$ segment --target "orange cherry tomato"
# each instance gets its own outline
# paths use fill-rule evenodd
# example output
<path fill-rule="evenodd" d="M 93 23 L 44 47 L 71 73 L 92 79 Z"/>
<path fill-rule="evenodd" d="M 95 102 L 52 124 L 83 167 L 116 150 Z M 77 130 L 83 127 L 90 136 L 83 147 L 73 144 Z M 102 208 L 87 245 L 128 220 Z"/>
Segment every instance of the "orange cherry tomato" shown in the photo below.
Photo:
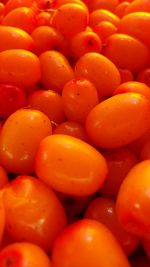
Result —
<path fill-rule="evenodd" d="M 142 12 L 140 11 L 146 12 L 150 12 L 150 1 L 148 0 L 135 0 L 131 3 L 130 4 L 126 10 L 125 14 L 126 13 L 127 14 L 137 12 Z"/>
<path fill-rule="evenodd" d="M 130 3 L 126 1 L 122 2 L 116 7 L 116 8 L 114 13 L 120 18 L 122 18 L 126 13 L 126 11 L 128 7 L 129 5 L 130 7 Z"/>
<path fill-rule="evenodd" d="M 61 266 L 62 267 L 84 267 L 82 266 L 91 267 L 97 267 L 101 266 L 110 267 L 131 267 L 127 259 L 120 246 L 110 231 L 102 224 L 96 221 L 88 219 L 83 219 L 67 227 L 54 242 L 54 246 L 52 252 L 52 266 L 57 267 Z"/>
<path fill-rule="evenodd" d="M 74 75 L 73 70 L 65 56 L 59 52 L 51 50 L 52 51 L 47 51 L 41 54 L 39 58 L 41 66 L 41 70 L 42 76 L 41 80 L 43 85 L 47 89 L 53 90 L 58 92 L 61 93 L 63 88 L 66 83 L 72 79 L 73 79 Z"/>
<path fill-rule="evenodd" d="M 9 181 L 8 175 L 5 169 L 0 165 L 0 189 L 2 189 Z"/>
<path fill-rule="evenodd" d="M 3 189 L 3 198 L 6 216 L 6 222 L 5 226 L 8 233 L 13 237 L 15 241 L 19 241 L 31 242 L 41 247 L 49 252 L 56 237 L 62 230 L 66 224 L 66 217 L 64 209 L 54 192 L 43 183 L 34 177 L 28 176 L 19 176 L 10 183 L 9 183 L 7 187 Z"/>
<path fill-rule="evenodd" d="M 39 81 L 41 77 L 40 63 L 38 57 L 34 54 L 26 50 L 20 49 L 9 49 L 11 50 L 7 50 L 0 52 L 0 83 L 3 83 L 17 86 L 23 88 L 35 86 Z M 31 67 L 26 67 L 29 66 Z"/>
<path fill-rule="evenodd" d="M 74 79 L 65 84 L 65 85 L 62 92 L 62 99 L 63 103 L 64 111 L 68 120 L 75 121 L 75 122 L 84 123 L 88 114 L 91 110 L 93 108 L 99 103 L 99 100 L 97 91 L 94 85 L 89 81 L 85 79 Z"/>
<path fill-rule="evenodd" d="M 141 162 L 132 168 L 124 180 L 120 188 L 118 195 L 116 206 L 117 215 L 120 222 L 127 231 L 134 234 L 139 237 L 150 241 L 150 218 L 149 214 L 150 212 L 149 207 L 150 199 L 149 195 L 150 181 L 150 175 L 149 177 L 150 169 L 150 160 L 146 160 Z"/>
<path fill-rule="evenodd" d="M 4 15 L 5 10 L 5 6 L 1 1 L 0 3 L 0 17 Z"/>
<path fill-rule="evenodd" d="M 0 118 L 5 119 L 11 115 L 12 113 L 21 108 L 26 106 L 27 101 L 26 100 L 26 96 L 23 90 L 23 89 L 20 88 L 12 85 L 2 84 L 0 84 Z"/>
<path fill-rule="evenodd" d="M 18 110 L 10 116 L 8 118 L 5 122 L 2 128 L 0 136 L 0 162 L 8 171 L 20 174 L 27 174 L 33 172 L 34 159 L 38 144 L 45 137 L 51 134 L 52 130 L 50 121 L 46 115 L 42 112 L 30 109 L 22 109 Z"/>
<path fill-rule="evenodd" d="M 19 7 L 15 9 L 14 9 L 11 11 L 4 17 L 2 21 L 2 25 L 9 26 L 13 26 L 22 29 L 30 34 L 37 26 L 37 20 L 35 12 L 30 8 L 26 7 Z"/>
<path fill-rule="evenodd" d="M 82 0 L 86 3 L 90 10 L 91 11 L 99 9 L 106 9 L 112 11 L 114 11 L 116 7 L 119 3 L 119 0 L 91 0 L 93 1 L 89 0 Z"/>
<path fill-rule="evenodd" d="M 86 142 L 88 139 L 84 126 L 79 123 L 70 121 L 67 121 L 62 123 L 57 126 L 56 127 L 53 133 L 54 134 L 60 134 L 72 136 L 80 139 Z"/>
<path fill-rule="evenodd" d="M 150 68 L 146 68 L 148 69 L 144 69 L 139 72 L 137 76 L 137 81 L 142 82 L 144 83 L 150 87 Z"/>
<path fill-rule="evenodd" d="M 150 13 L 146 12 L 134 12 L 123 17 L 120 22 L 118 28 L 118 32 L 122 33 L 127 34 L 134 37 L 138 39 L 146 45 L 150 46 L 150 37 L 149 39 L 150 33 Z M 135 51 L 134 52 L 135 54 Z"/>
<path fill-rule="evenodd" d="M 37 90 L 31 94 L 30 95 L 28 99 L 28 103 L 31 108 L 39 110 L 43 112 L 48 116 L 50 120 L 57 124 L 61 123 L 65 121 L 65 116 L 63 108 L 62 98 L 57 92 L 50 90 Z"/>
<path fill-rule="evenodd" d="M 85 30 L 87 25 L 88 25 L 88 18 L 89 14 L 87 8 L 86 8 L 79 4 L 71 3 L 69 4 L 65 4 L 59 7 L 58 8 L 54 13 L 51 20 L 51 25 L 55 28 L 68 39 L 69 38 L 70 39 L 71 38 L 78 33 Z"/>
<path fill-rule="evenodd" d="M 130 255 L 131 254 L 136 250 L 139 243 L 138 238 L 125 231 L 118 221 L 117 216 L 115 210 L 115 202 L 112 200 L 108 198 L 96 198 L 90 203 L 85 213 L 85 218 L 92 219 L 98 221 L 106 226 L 114 235 L 120 244 L 126 255 Z"/>
<path fill-rule="evenodd" d="M 76 138 L 70 136 L 58 134 L 57 135 L 53 135 L 43 139 L 40 144 L 37 151 L 35 161 L 35 170 L 39 178 L 57 191 L 67 194 L 77 196 L 84 196 L 92 194 L 98 190 L 102 185 L 106 177 L 107 173 L 107 166 L 106 161 L 102 155 L 98 151 L 88 144 Z"/>
<path fill-rule="evenodd" d="M 100 38 L 101 38 L 102 42 L 103 43 L 105 44 L 106 39 L 113 34 L 115 34 L 117 31 L 117 27 L 112 23 L 108 21 L 102 21 L 93 27 L 93 31 L 97 33 Z"/>
<path fill-rule="evenodd" d="M 114 197 L 116 198 L 121 185 L 124 179 L 132 167 L 137 163 L 137 159 L 133 152 L 126 148 L 120 148 L 118 149 L 113 149 L 103 152 L 103 156 L 104 156 L 107 162 L 108 166 L 108 173 L 107 178 L 105 182 L 100 191 L 100 193 L 102 196 L 109 197 Z"/>
<path fill-rule="evenodd" d="M 83 78 L 87 79 L 93 83 L 97 89 L 100 100 L 101 100 L 108 97 L 112 95 L 113 91 L 119 86 L 120 82 L 120 74 L 118 70 L 114 64 L 108 59 L 104 56 L 94 52 L 84 54 L 76 63 L 75 68 L 75 76 L 78 78 Z"/>
<path fill-rule="evenodd" d="M 15 266 L 15 265 L 18 266 L 22 267 L 25 265 L 28 267 L 32 266 L 33 267 L 51 267 L 51 263 L 49 258 L 45 252 L 39 247 L 31 243 L 23 242 L 19 242 L 21 243 L 14 243 L 10 245 L 9 245 L 0 251 L 0 267 Z"/>
<path fill-rule="evenodd" d="M 108 99 L 102 102 L 92 109 L 88 116 L 87 115 L 86 126 L 87 132 L 91 140 L 96 146 L 106 148 L 116 148 L 130 143 L 138 138 L 144 134 L 150 127 L 150 118 L 149 114 L 150 110 L 150 101 L 142 95 L 137 93 L 126 93 L 124 94 L 119 94 Z"/>
<path fill-rule="evenodd" d="M 34 50 L 37 55 L 39 55 L 44 52 L 48 50 L 56 50 L 60 52 L 65 55 L 69 54 L 68 53 L 68 48 L 66 40 L 64 38 L 56 29 L 49 26 L 42 26 L 38 27 L 33 31 L 31 35 L 33 39 L 35 44 L 35 48 Z"/>
<path fill-rule="evenodd" d="M 140 82 L 132 81 L 128 81 L 130 82 L 123 83 L 117 87 L 115 91 L 114 90 L 114 95 L 122 93 L 133 92 L 133 93 L 137 93 L 141 94 L 145 96 L 150 100 L 150 88 L 145 84 Z"/>
<path fill-rule="evenodd" d="M 96 10 L 91 13 L 90 12 L 89 21 L 89 26 L 93 28 L 95 26 L 101 22 L 104 21 L 108 21 L 115 25 L 117 27 L 120 21 L 119 17 L 116 16 L 116 15 L 109 11 L 104 9 L 98 9 Z"/>
<path fill-rule="evenodd" d="M 79 0 L 54 0 L 52 4 L 52 8 L 57 8 L 65 4 L 71 4 L 69 3 L 74 4 L 78 4 L 82 6 L 87 9 L 87 7 L 83 1 Z"/>
<path fill-rule="evenodd" d="M 30 35 L 26 32 L 18 28 L 9 26 L 2 26 L 1 24 L 0 29 L 0 34 L 1 38 L 0 47 L 0 52 L 9 49 L 23 49 L 27 50 L 32 51 L 34 47 L 34 43 L 33 40 Z"/>
<path fill-rule="evenodd" d="M 103 50 L 103 54 L 108 58 L 119 68 L 129 69 L 131 72 L 136 73 L 138 72 L 144 68 L 148 65 L 149 55 L 149 49 L 141 42 L 133 37 L 130 36 L 125 34 L 120 34 L 116 33 L 118 34 L 114 34 L 107 38 L 107 40 L 105 46 Z"/>
<path fill-rule="evenodd" d="M 49 26 L 51 17 L 52 15 L 50 12 L 46 11 L 40 11 L 37 15 L 37 22 L 38 26 Z"/>
<path fill-rule="evenodd" d="M 120 74 L 121 78 L 121 84 L 127 82 L 135 80 L 134 79 L 133 75 L 131 71 L 127 69 L 119 69 Z"/>
<path fill-rule="evenodd" d="M 9 0 L 6 2 L 5 9 L 5 14 L 6 14 L 15 9 L 19 7 L 28 7 L 34 9 L 38 8 L 37 7 L 37 5 L 36 1 L 32 0 Z"/>
<path fill-rule="evenodd" d="M 91 52 L 96 52 L 100 53 L 102 48 L 102 43 L 100 37 L 97 35 L 98 34 L 92 31 L 88 31 L 86 30 L 77 34 L 71 39 L 70 44 L 70 57 L 76 60 L 80 58 L 80 57 L 86 53 Z"/>

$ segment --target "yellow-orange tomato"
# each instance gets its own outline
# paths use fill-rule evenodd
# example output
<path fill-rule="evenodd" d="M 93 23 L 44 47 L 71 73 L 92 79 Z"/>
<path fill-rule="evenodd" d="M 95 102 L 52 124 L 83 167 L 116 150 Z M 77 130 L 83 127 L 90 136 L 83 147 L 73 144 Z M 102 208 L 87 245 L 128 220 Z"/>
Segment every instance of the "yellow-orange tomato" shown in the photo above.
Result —
<path fill-rule="evenodd" d="M 99 100 L 97 91 L 94 85 L 89 81 L 85 79 L 74 79 L 65 84 L 65 85 L 62 92 L 62 100 L 65 114 L 66 114 L 67 119 L 73 121 L 81 123 L 84 123 L 88 114 L 94 106 L 95 107 L 99 102 Z"/>
<path fill-rule="evenodd" d="M 122 83 L 122 84 L 118 86 L 114 92 L 114 95 L 122 93 L 132 92 L 134 93 L 138 93 L 143 95 L 149 99 L 150 101 L 150 89 L 146 84 L 139 82 L 134 81 L 130 81 L 128 82 Z"/>
<path fill-rule="evenodd" d="M 89 16 L 87 8 L 86 8 L 79 4 L 69 3 L 71 4 L 65 4 L 59 7 L 58 8 L 54 13 L 51 19 L 51 25 L 58 30 L 62 34 L 67 38 L 71 38 L 77 33 L 85 30 L 87 25 L 88 25 L 88 16 Z"/>
<path fill-rule="evenodd" d="M 111 35 L 116 33 L 117 31 L 117 27 L 112 23 L 108 21 L 102 21 L 93 27 L 93 31 L 96 32 L 102 41 L 104 43 L 107 38 Z"/>
<path fill-rule="evenodd" d="M 49 26 L 51 17 L 52 15 L 53 14 L 47 11 L 43 11 L 41 10 L 37 15 L 37 20 L 38 26 Z"/>
<path fill-rule="evenodd" d="M 98 267 L 102 266 L 109 267 L 131 267 L 127 259 L 120 246 L 110 231 L 101 223 L 94 220 L 87 219 L 83 219 L 67 227 L 57 238 L 55 242 L 54 241 L 54 246 L 52 252 L 52 266 L 55 267 L 84 267 L 82 266 L 91 267 Z"/>
<path fill-rule="evenodd" d="M 89 19 L 89 24 L 92 28 L 98 24 L 103 21 L 108 21 L 110 22 L 116 26 L 118 26 L 120 19 L 116 15 L 109 11 L 104 9 L 100 9 L 99 11 L 99 9 L 94 11 L 90 14 Z"/>
<path fill-rule="evenodd" d="M 32 51 L 34 47 L 34 43 L 33 40 L 30 35 L 26 32 L 18 28 L 9 26 L 2 26 L 1 24 L 0 29 L 0 34 L 1 38 L 0 47 L 0 51 L 2 51 L 10 49 L 23 49 L 27 50 Z"/>
<path fill-rule="evenodd" d="M 47 116 L 43 113 L 39 111 L 28 109 L 20 109 L 8 117 L 2 128 L 0 136 L 0 162 L 5 168 L 11 172 L 22 174 L 27 174 L 33 172 L 34 158 L 39 142 L 45 137 L 51 134 L 52 130 L 50 121 Z"/>
<path fill-rule="evenodd" d="M 135 0 L 131 3 L 130 4 L 126 10 L 125 14 L 126 13 L 127 14 L 137 12 L 142 12 L 140 11 L 145 12 L 150 12 L 150 1 L 148 0 Z"/>
<path fill-rule="evenodd" d="M 97 53 L 91 52 L 83 55 L 77 62 L 75 66 L 75 76 L 78 78 L 85 78 L 89 80 L 94 84 L 97 89 L 100 99 L 103 99 L 112 95 L 113 91 L 119 86 L 120 82 L 120 74 L 116 66 L 108 59 L 104 56 Z"/>
<path fill-rule="evenodd" d="M 138 72 L 147 66 L 149 59 L 149 49 L 141 42 L 133 37 L 130 36 L 125 34 L 114 34 L 109 37 L 108 38 L 105 44 L 105 46 L 103 50 L 103 54 L 113 62 L 118 68 L 122 68 L 131 70 L 131 72 L 136 73 Z"/>
<path fill-rule="evenodd" d="M 121 184 L 130 170 L 138 161 L 136 157 L 133 152 L 126 148 L 120 148 L 116 149 L 113 149 L 104 151 L 103 154 L 107 162 L 108 166 L 108 173 L 107 178 L 104 184 L 100 190 L 100 194 L 103 196 L 108 197 L 112 197 L 116 198 L 118 194 L 119 189 L 121 185 Z"/>
<path fill-rule="evenodd" d="M 48 137 L 43 139 L 40 144 L 37 151 L 35 161 L 35 170 L 39 178 L 49 185 L 57 191 L 68 194 L 72 195 L 79 196 L 89 195 L 97 191 L 102 185 L 106 177 L 107 173 L 107 165 L 105 160 L 103 156 L 96 149 L 84 142 L 76 138 L 70 136 L 57 134 L 58 135 L 52 135 Z"/>
<path fill-rule="evenodd" d="M 130 3 L 125 1 L 121 3 L 116 7 L 116 8 L 114 13 L 120 18 L 122 18 L 126 13 L 126 11 L 128 7 L 130 4 Z"/>
<path fill-rule="evenodd" d="M 39 110 L 43 112 L 48 116 L 50 120 L 57 124 L 62 122 L 65 121 L 65 116 L 63 108 L 62 97 L 57 92 L 50 90 L 37 90 L 31 94 L 30 95 L 28 99 L 28 103 L 31 108 Z"/>
<path fill-rule="evenodd" d="M 31 33 L 37 26 L 37 20 L 35 12 L 30 8 L 26 7 L 19 7 L 15 9 L 14 9 L 7 14 L 3 19 L 2 21 L 2 25 L 8 26 L 12 26 L 20 28 L 29 33 Z"/>
<path fill-rule="evenodd" d="M 149 114 L 150 110 L 150 101 L 144 96 L 140 94 L 136 93 L 124 93 L 126 94 L 121 94 L 113 96 L 110 98 L 102 102 L 92 109 L 88 116 L 87 115 L 86 126 L 87 132 L 92 141 L 96 146 L 106 148 L 111 148 L 120 147 L 124 145 L 128 144 L 135 140 L 144 134 L 150 127 L 150 118 Z"/>
<path fill-rule="evenodd" d="M 37 4 L 36 1 L 32 0 L 9 0 L 6 2 L 5 9 L 5 14 L 9 13 L 10 11 L 19 7 L 31 7 L 29 8 L 35 9 L 37 8 Z"/>
<path fill-rule="evenodd" d="M 42 73 L 41 81 L 45 88 L 60 92 L 61 92 L 65 84 L 69 81 L 74 77 L 74 74 L 72 69 L 68 61 L 63 54 L 60 53 L 56 51 L 50 50 L 52 51 L 47 51 L 41 54 L 39 58 L 41 66 L 41 75 Z"/>
<path fill-rule="evenodd" d="M 8 265 L 8 261 L 10 266 L 13 265 L 21 266 L 22 267 L 24 264 L 28 267 L 32 266 L 33 267 L 51 267 L 51 263 L 50 259 L 46 253 L 38 246 L 31 243 L 23 242 L 14 243 L 4 248 L 0 251 L 0 266 L 6 267 Z"/>
<path fill-rule="evenodd" d="M 139 237 L 150 241 L 150 211 L 149 207 L 150 203 L 150 197 L 149 193 L 150 187 L 150 160 L 146 160 L 139 163 L 132 168 L 124 180 L 120 188 L 116 204 L 116 209 L 118 218 L 120 222 L 127 231 L 134 234 Z"/>
<path fill-rule="evenodd" d="M 100 37 L 97 35 L 98 34 L 92 31 L 88 31 L 86 30 L 77 34 L 71 39 L 70 44 L 70 57 L 76 60 L 80 58 L 80 57 L 86 53 L 91 52 L 96 52 L 100 53 L 102 48 L 102 43 Z"/>
<path fill-rule="evenodd" d="M 0 83 L 15 85 L 19 87 L 30 87 L 35 86 L 40 79 L 41 78 L 40 63 L 38 57 L 32 53 L 26 50 L 20 49 L 9 49 L 11 50 L 7 50 L 0 52 Z"/>
<path fill-rule="evenodd" d="M 150 46 L 150 37 L 149 39 L 150 33 L 150 13 L 146 12 L 134 12 L 123 17 L 120 22 L 118 28 L 118 32 L 122 33 L 127 34 L 134 37 L 138 39 L 147 45 Z"/>
<path fill-rule="evenodd" d="M 115 203 L 112 199 L 100 197 L 96 198 L 92 201 L 90 203 L 85 213 L 84 217 L 90 219 L 92 219 L 104 224 L 114 235 L 120 244 L 126 255 L 130 255 L 131 254 L 136 250 L 138 245 L 139 245 L 139 241 L 137 237 L 125 231 L 121 225 L 120 224 L 117 217 L 115 209 Z"/>
<path fill-rule="evenodd" d="M 6 217 L 5 228 L 10 235 L 14 240 L 19 242 L 22 241 L 31 242 L 38 245 L 46 251 L 50 251 L 53 243 L 57 236 L 62 230 L 66 225 L 66 217 L 64 209 L 58 198 L 54 192 L 43 183 L 34 177 L 28 176 L 18 176 L 10 183 L 3 190 L 3 199 Z"/>
<path fill-rule="evenodd" d="M 89 7 L 90 11 L 100 9 L 106 9 L 112 11 L 114 11 L 116 6 L 119 4 L 119 0 L 91 0 L 93 1 L 89 0 L 83 0 L 87 5 Z"/>
<path fill-rule="evenodd" d="M 61 34 L 61 33 L 56 30 L 56 29 L 49 26 L 42 26 L 38 27 L 33 31 L 31 35 L 33 39 L 35 44 L 35 48 L 34 50 L 37 55 L 39 55 L 44 52 L 48 50 L 56 50 L 60 52 L 65 55 L 69 54 L 68 53 L 67 48 L 68 48 L 67 43 L 65 39 Z"/>

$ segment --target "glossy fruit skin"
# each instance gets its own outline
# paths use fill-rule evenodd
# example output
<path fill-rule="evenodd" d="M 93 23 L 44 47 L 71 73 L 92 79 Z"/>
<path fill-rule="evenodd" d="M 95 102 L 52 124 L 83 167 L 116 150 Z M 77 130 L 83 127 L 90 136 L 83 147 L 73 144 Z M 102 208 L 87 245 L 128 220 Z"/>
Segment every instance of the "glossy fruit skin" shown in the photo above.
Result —
<path fill-rule="evenodd" d="M 39 111 L 30 109 L 22 109 L 18 110 L 10 116 L 8 118 L 5 122 L 1 131 L 0 140 L 0 162 L 8 171 L 20 174 L 28 174 L 33 172 L 34 160 L 35 155 L 37 147 L 40 141 L 45 137 L 52 133 L 51 123 L 47 116 L 43 113 Z"/>
<path fill-rule="evenodd" d="M 86 79 L 74 79 L 65 84 L 65 85 L 62 92 L 62 100 L 64 111 L 68 120 L 80 123 L 84 123 L 88 114 L 99 102 L 98 92 L 97 91 L 95 87 L 91 82 Z"/>
<path fill-rule="evenodd" d="M 133 12 L 135 13 L 128 14 L 122 18 L 119 24 L 118 28 L 118 32 L 121 33 L 127 34 L 134 37 L 138 39 L 142 42 L 149 47 L 150 45 L 150 41 L 148 35 L 149 37 L 150 31 L 150 14 L 147 12 Z M 131 26 L 132 24 L 132 28 Z"/>
<path fill-rule="evenodd" d="M 21 29 L 14 27 L 9 26 L 5 26 L 1 25 L 0 28 L 1 41 L 0 44 L 0 51 L 2 51 L 10 49 L 23 49 L 27 50 L 32 51 L 34 47 L 34 43 L 33 40 L 29 34 Z"/>
<path fill-rule="evenodd" d="M 2 195 L 2 191 L 0 191 L 0 242 L 1 244 L 4 234 L 5 227 L 6 221 L 5 211 Z"/>
<path fill-rule="evenodd" d="M 131 71 L 127 69 L 119 69 L 120 74 L 121 78 L 121 84 L 127 82 L 135 80 L 134 79 L 133 75 Z"/>
<path fill-rule="evenodd" d="M 124 267 L 129 267 L 130 265 L 126 257 L 121 248 L 114 237 L 108 229 L 102 224 L 96 221 L 88 219 L 83 219 L 67 227 L 60 235 L 56 240 L 52 252 L 52 265 L 55 267 L 63 266 L 61 267 L 77 267 L 75 266 L 82 267 L 84 266 L 89 267 L 96 267 L 103 266 L 108 267 L 112 266 L 117 267 L 121 266 Z"/>
<path fill-rule="evenodd" d="M 50 50 L 56 50 L 60 52 L 65 55 L 69 54 L 68 53 L 68 47 L 67 43 L 65 39 L 61 33 L 54 28 L 49 26 L 43 25 L 45 26 L 42 26 L 36 27 L 34 31 L 32 32 L 31 37 L 33 38 L 35 45 L 35 47 L 34 52 L 38 55 L 39 55 L 44 52 Z"/>
<path fill-rule="evenodd" d="M 86 53 L 90 52 L 94 52 L 101 53 L 102 48 L 102 44 L 101 40 L 98 35 L 94 32 L 93 31 L 89 31 L 85 30 L 77 34 L 71 39 L 70 44 L 70 57 L 74 59 L 75 60 L 79 59 L 80 57 Z"/>
<path fill-rule="evenodd" d="M 53 90 L 59 93 L 61 93 L 64 85 L 70 80 L 74 78 L 74 74 L 73 70 L 65 56 L 63 54 L 53 50 L 49 51 L 47 51 L 41 54 L 39 58 L 40 61 L 41 71 L 42 76 L 41 81 L 45 88 L 48 89 Z"/>
<path fill-rule="evenodd" d="M 5 6 L 5 14 L 6 14 L 15 9 L 19 7 L 28 7 L 34 9 L 32 10 L 36 10 L 37 6 L 37 2 L 33 0 L 8 0 Z"/>
<path fill-rule="evenodd" d="M 128 82 L 122 83 L 122 84 L 118 86 L 114 92 L 114 95 L 122 93 L 132 92 L 134 93 L 138 93 L 143 95 L 149 99 L 150 99 L 150 88 L 145 84 L 141 82 L 134 81 L 130 81 Z"/>
<path fill-rule="evenodd" d="M 147 0 L 136 0 L 134 1 L 130 4 L 126 10 L 125 14 L 126 13 L 127 14 L 137 12 L 142 12 L 140 11 L 145 12 L 150 12 L 150 2 Z"/>
<path fill-rule="evenodd" d="M 149 57 L 149 49 L 141 42 L 133 37 L 130 36 L 125 34 L 116 33 L 108 37 L 107 41 L 103 50 L 103 54 L 108 58 L 119 68 L 129 69 L 132 73 L 137 73 L 141 70 L 147 66 Z"/>
<path fill-rule="evenodd" d="M 26 267 L 42 267 L 40 266 L 47 267 L 51 267 L 51 263 L 49 258 L 43 250 L 39 247 L 31 243 L 23 242 L 19 242 L 21 243 L 14 243 L 8 246 L 1 250 L 0 255 L 0 267 L 7 267 L 8 265 L 16 267 L 18 266 L 22 267 L 26 265 Z"/>
<path fill-rule="evenodd" d="M 116 6 L 118 5 L 119 1 L 117 0 L 92 0 L 94 1 L 88 0 L 84 0 L 84 1 L 88 6 L 91 11 L 98 9 L 105 9 L 110 11 L 114 11 Z"/>
<path fill-rule="evenodd" d="M 4 83 L 17 86 L 20 87 L 26 88 L 35 86 L 39 81 L 41 77 L 40 63 L 38 57 L 34 54 L 29 51 L 21 49 L 9 49 L 11 50 L 7 50 L 0 52 L 0 83 Z M 27 66 L 31 66 L 28 69 Z"/>
<path fill-rule="evenodd" d="M 123 181 L 130 170 L 134 165 L 138 163 L 138 160 L 134 153 L 130 150 L 126 148 L 119 148 L 117 149 L 113 149 L 104 151 L 103 154 L 107 162 L 108 166 L 108 173 L 107 178 L 104 184 L 100 190 L 100 194 L 105 197 L 112 197 L 116 199 L 118 192 Z"/>
<path fill-rule="evenodd" d="M 118 70 L 114 64 L 108 59 L 104 56 L 100 54 L 92 52 L 84 54 L 76 63 L 75 68 L 75 77 L 79 78 L 83 78 L 87 79 L 93 83 L 97 89 L 100 100 L 109 97 L 120 83 L 120 75 Z"/>
<path fill-rule="evenodd" d="M 116 33 L 117 31 L 117 27 L 112 23 L 108 21 L 102 21 L 93 27 L 93 31 L 96 32 L 102 41 L 103 46 L 104 45 L 107 38 L 111 35 Z"/>
<path fill-rule="evenodd" d="M 34 177 L 28 176 L 19 176 L 8 185 L 3 191 L 3 198 L 6 216 L 6 229 L 8 233 L 12 236 L 15 241 L 20 242 L 24 241 L 27 242 L 31 242 L 41 247 L 46 251 L 50 251 L 53 243 L 56 237 L 65 226 L 66 224 L 66 217 L 64 209 L 61 204 L 54 192 L 43 183 Z"/>
<path fill-rule="evenodd" d="M 7 14 L 3 19 L 2 21 L 2 25 L 9 26 L 11 26 L 19 28 L 29 33 L 30 34 L 37 26 L 37 20 L 35 12 L 30 8 L 26 7 L 19 7 L 15 9 L 14 9 Z"/>
<path fill-rule="evenodd" d="M 50 25 L 58 30 L 66 39 L 70 39 L 71 38 L 76 34 L 80 32 L 85 30 L 85 29 L 88 24 L 89 14 L 87 8 L 84 7 L 78 4 L 68 3 L 70 4 L 65 4 L 59 7 L 53 15 L 51 20 Z"/>
<path fill-rule="evenodd" d="M 109 11 L 104 9 L 98 9 L 96 10 L 91 13 L 90 12 L 89 21 L 89 26 L 93 28 L 95 26 L 101 22 L 103 21 L 107 21 L 112 23 L 113 24 L 117 27 L 120 21 L 119 17 L 116 16 L 116 15 Z"/>
<path fill-rule="evenodd" d="M 117 215 L 120 222 L 126 230 L 130 232 L 143 239 L 150 240 L 149 227 L 149 204 L 150 200 L 148 192 L 149 188 L 149 182 L 150 160 L 146 160 L 139 163 L 131 169 L 127 176 L 123 182 L 120 188 L 118 195 L 116 206 Z"/>
<path fill-rule="evenodd" d="M 150 127 L 150 120 L 149 116 L 150 104 L 149 100 L 144 96 L 140 94 L 134 93 L 124 93 L 126 94 L 121 94 L 113 96 L 97 105 L 88 115 L 86 121 L 86 126 L 87 132 L 91 140 L 96 146 L 106 148 L 115 148 L 123 146 L 128 144 L 137 139 L 145 133 Z M 136 115 L 139 114 L 139 116 Z"/>
<path fill-rule="evenodd" d="M 84 218 L 95 220 L 105 225 L 114 235 L 120 244 L 126 255 L 129 255 L 133 253 L 137 248 L 139 244 L 139 242 L 138 238 L 131 234 L 125 231 L 118 221 L 118 220 L 115 209 L 115 203 L 112 199 L 100 197 L 99 198 L 95 198 L 89 205 L 85 213 Z"/>
<path fill-rule="evenodd" d="M 30 95 L 28 99 L 28 103 L 31 108 L 39 110 L 43 112 L 48 116 L 51 121 L 57 124 L 61 123 L 65 121 L 65 116 L 63 108 L 62 98 L 61 95 L 54 91 L 50 90 L 37 90 L 31 94 Z"/>
<path fill-rule="evenodd" d="M 76 138 L 70 136 L 57 134 L 50 136 L 42 140 L 38 148 L 35 159 L 35 169 L 36 173 L 39 178 L 50 186 L 57 191 L 67 194 L 77 196 L 84 196 L 92 194 L 98 190 L 102 185 L 106 177 L 107 173 L 107 165 L 105 160 L 101 154 L 95 149 L 91 146 L 84 142 Z"/>

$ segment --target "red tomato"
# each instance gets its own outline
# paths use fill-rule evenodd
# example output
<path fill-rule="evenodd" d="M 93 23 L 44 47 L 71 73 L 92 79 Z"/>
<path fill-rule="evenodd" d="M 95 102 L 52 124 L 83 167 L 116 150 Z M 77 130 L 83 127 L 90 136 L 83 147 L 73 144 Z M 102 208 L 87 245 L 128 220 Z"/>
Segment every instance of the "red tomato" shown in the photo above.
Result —
<path fill-rule="evenodd" d="M 108 198 L 96 198 L 90 203 L 85 213 L 85 218 L 92 219 L 98 221 L 106 226 L 114 235 L 120 244 L 126 255 L 130 255 L 131 254 L 136 250 L 139 243 L 138 238 L 131 234 L 125 231 L 118 221 L 118 220 L 115 209 L 115 202 L 112 200 Z"/>
<path fill-rule="evenodd" d="M 103 156 L 94 148 L 88 144 L 76 138 L 70 136 L 57 134 L 59 135 L 52 135 L 48 137 L 43 139 L 40 144 L 37 151 L 35 161 L 35 170 L 39 178 L 49 185 L 57 191 L 67 194 L 77 196 L 84 196 L 92 194 L 98 190 L 102 185 L 106 177 L 107 173 L 107 165 L 105 160 Z"/>
<path fill-rule="evenodd" d="M 26 96 L 23 90 L 20 88 L 16 86 L 4 84 L 0 84 L 0 118 L 5 119 L 18 109 L 25 107 L 26 103 Z"/>

